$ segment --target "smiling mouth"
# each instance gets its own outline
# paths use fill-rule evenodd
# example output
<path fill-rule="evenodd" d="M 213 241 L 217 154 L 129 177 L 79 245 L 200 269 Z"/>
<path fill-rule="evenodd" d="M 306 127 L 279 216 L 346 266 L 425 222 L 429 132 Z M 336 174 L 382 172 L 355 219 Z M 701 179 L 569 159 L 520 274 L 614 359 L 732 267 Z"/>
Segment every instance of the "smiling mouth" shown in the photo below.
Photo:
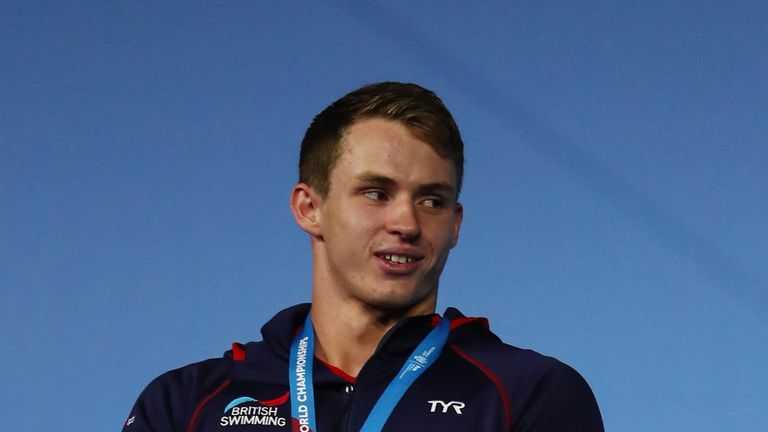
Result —
<path fill-rule="evenodd" d="M 411 263 L 419 260 L 420 258 L 415 257 L 406 255 L 390 254 L 376 254 L 381 258 L 391 263 L 396 264 L 402 264 Z"/>

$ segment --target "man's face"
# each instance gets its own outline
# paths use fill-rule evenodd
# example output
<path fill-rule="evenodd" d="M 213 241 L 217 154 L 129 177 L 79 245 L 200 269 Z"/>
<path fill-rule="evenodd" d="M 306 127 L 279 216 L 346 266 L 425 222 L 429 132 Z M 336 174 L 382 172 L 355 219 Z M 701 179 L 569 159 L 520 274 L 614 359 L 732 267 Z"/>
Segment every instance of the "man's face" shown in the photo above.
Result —
<path fill-rule="evenodd" d="M 320 236 L 318 247 L 323 248 L 320 272 L 328 279 L 322 282 L 338 293 L 371 306 L 388 309 L 412 309 L 422 305 L 434 308 L 439 278 L 451 248 L 456 244 L 463 213 L 461 206 L 456 200 L 456 175 L 453 161 L 441 158 L 432 148 L 399 122 L 378 118 L 360 120 L 348 128 L 342 140 L 342 152 L 330 175 L 330 190 L 319 206 Z"/>

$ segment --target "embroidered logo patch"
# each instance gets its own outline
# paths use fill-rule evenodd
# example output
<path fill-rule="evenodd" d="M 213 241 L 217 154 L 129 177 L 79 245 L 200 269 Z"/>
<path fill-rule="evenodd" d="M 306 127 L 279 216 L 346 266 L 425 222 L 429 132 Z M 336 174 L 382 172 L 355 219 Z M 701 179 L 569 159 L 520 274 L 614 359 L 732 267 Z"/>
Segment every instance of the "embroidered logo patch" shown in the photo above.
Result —
<path fill-rule="evenodd" d="M 450 401 L 446 402 L 439 400 L 432 400 L 427 402 L 430 404 L 430 412 L 434 413 L 436 412 L 447 413 L 449 408 L 452 408 L 456 414 L 462 415 L 462 410 L 465 406 L 465 403 L 460 401 Z"/>
<path fill-rule="evenodd" d="M 286 393 L 282 396 L 272 400 L 259 400 L 246 396 L 237 397 L 228 404 L 224 410 L 224 414 L 220 420 L 220 426 L 252 425 L 277 426 L 282 427 L 287 424 L 287 419 L 278 415 L 278 406 L 284 404 L 288 399 L 289 394 Z"/>

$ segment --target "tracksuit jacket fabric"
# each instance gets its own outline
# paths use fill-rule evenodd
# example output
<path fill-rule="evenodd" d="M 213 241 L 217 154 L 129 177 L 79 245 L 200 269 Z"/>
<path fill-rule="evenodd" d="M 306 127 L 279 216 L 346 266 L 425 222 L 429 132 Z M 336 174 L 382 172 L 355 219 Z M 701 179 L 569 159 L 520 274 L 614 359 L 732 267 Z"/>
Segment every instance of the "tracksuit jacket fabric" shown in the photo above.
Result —
<path fill-rule="evenodd" d="M 588 385 L 578 373 L 556 359 L 505 344 L 489 330 L 486 319 L 465 317 L 457 309 L 449 308 L 444 315 L 451 323 L 451 331 L 446 345 L 437 361 L 418 378 L 403 396 L 384 426 L 383 431 L 545 431 L 602 432 L 603 426 L 597 403 Z M 290 347 L 297 330 L 303 324 L 309 309 L 308 303 L 282 310 L 262 328 L 263 341 L 234 346 L 221 358 L 207 360 L 167 372 L 151 382 L 140 396 L 123 428 L 123 432 L 291 431 L 292 427 L 288 377 L 288 362 Z M 317 431 L 359 431 L 374 404 L 416 346 L 439 321 L 437 314 L 405 319 L 392 328 L 381 341 L 376 351 L 355 378 L 317 359 L 313 365 Z"/>

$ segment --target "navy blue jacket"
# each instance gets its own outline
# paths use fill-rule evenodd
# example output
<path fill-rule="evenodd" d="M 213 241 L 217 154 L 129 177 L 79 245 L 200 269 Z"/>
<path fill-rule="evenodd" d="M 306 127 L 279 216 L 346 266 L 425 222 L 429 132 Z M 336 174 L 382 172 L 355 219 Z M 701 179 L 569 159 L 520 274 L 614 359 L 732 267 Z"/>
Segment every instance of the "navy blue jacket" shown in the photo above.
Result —
<path fill-rule="evenodd" d="M 405 393 L 384 426 L 384 431 L 548 431 L 603 432 L 602 420 L 594 396 L 584 379 L 573 369 L 553 358 L 504 344 L 488 328 L 487 320 L 464 317 L 457 309 L 449 308 L 444 316 L 451 320 L 451 331 L 447 344 L 438 360 Z M 234 346 L 221 358 L 207 360 L 165 373 L 150 383 L 140 396 L 123 428 L 124 432 L 290 431 L 292 426 L 288 384 L 288 361 L 290 346 L 296 331 L 304 322 L 309 306 L 304 304 L 281 311 L 262 328 L 263 341 Z M 405 319 L 388 332 L 356 378 L 320 361 L 314 362 L 314 385 L 318 431 L 358 431 L 378 398 L 414 348 L 439 320 L 433 315 Z"/>

